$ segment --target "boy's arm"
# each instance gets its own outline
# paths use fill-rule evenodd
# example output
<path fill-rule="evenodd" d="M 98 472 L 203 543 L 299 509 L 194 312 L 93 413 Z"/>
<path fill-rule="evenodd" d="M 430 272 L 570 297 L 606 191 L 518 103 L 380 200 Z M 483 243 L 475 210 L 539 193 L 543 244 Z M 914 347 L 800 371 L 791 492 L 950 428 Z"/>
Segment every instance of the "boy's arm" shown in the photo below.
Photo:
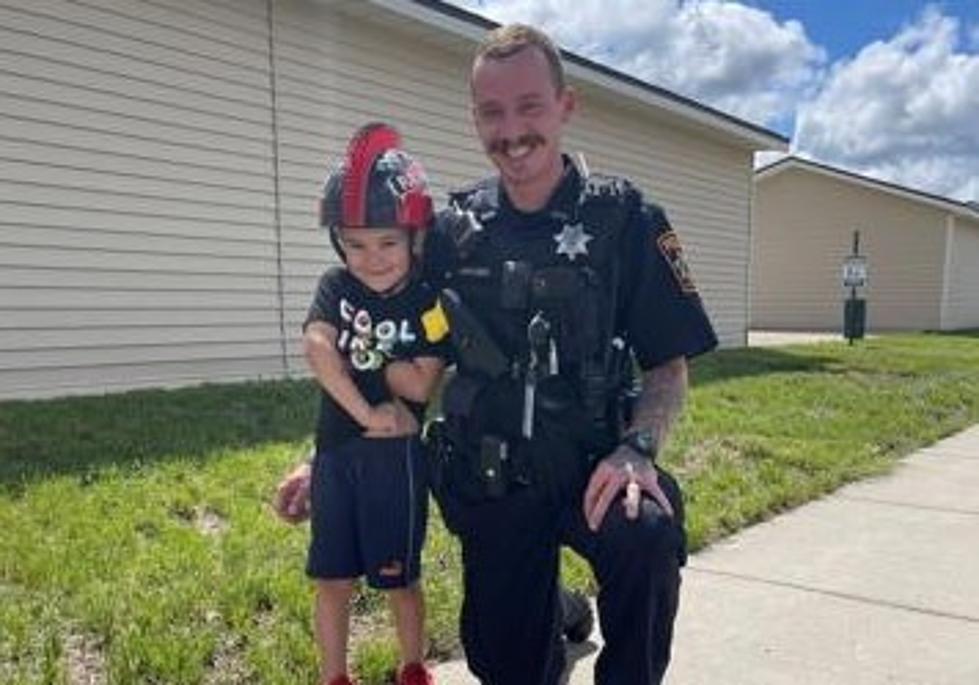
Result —
<path fill-rule="evenodd" d="M 385 369 L 385 379 L 390 390 L 396 396 L 419 403 L 424 403 L 429 400 L 441 377 L 445 364 L 441 358 L 435 357 L 418 357 L 408 360 L 401 360 L 389 362 Z"/>
<path fill-rule="evenodd" d="M 351 378 L 338 351 L 335 346 L 337 331 L 335 327 L 323 321 L 311 321 L 306 327 L 303 336 L 303 347 L 305 357 L 318 382 L 343 409 L 362 426 L 369 429 L 384 429 L 379 424 L 380 417 L 378 412 L 367 402 Z"/>

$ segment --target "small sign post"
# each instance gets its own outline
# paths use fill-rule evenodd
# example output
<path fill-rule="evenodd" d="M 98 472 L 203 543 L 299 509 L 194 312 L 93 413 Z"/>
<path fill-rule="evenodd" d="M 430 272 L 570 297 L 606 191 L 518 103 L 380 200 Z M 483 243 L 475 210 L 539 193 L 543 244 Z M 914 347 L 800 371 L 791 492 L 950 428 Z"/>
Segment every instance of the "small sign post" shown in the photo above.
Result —
<path fill-rule="evenodd" d="M 849 298 L 845 301 L 844 312 L 844 336 L 848 339 L 849 345 L 853 344 L 854 339 L 860 339 L 864 337 L 866 317 L 866 299 L 857 297 L 857 289 L 867 286 L 867 259 L 859 253 L 860 234 L 858 230 L 853 232 L 853 252 L 844 260 L 842 278 L 844 288 L 850 288 Z"/>

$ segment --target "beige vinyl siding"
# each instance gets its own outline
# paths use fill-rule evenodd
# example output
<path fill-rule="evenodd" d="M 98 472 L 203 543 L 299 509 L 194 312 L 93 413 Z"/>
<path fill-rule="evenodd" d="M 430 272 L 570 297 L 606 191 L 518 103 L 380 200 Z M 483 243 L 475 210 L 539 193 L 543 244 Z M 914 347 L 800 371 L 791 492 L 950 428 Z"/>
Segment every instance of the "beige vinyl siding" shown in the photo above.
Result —
<path fill-rule="evenodd" d="M 851 252 L 853 230 L 860 230 L 861 252 L 868 257 L 869 285 L 861 291 L 868 301 L 867 325 L 869 330 L 935 329 L 940 326 L 943 266 L 945 257 L 945 211 L 922 203 L 810 171 L 791 168 L 757 180 L 754 210 L 755 222 L 752 267 L 752 327 L 761 328 L 816 330 L 839 330 L 842 326 L 842 302 L 847 293 L 841 285 L 843 259 Z"/>
<path fill-rule="evenodd" d="M 950 329 L 979 328 L 979 220 L 971 220 L 959 217 L 955 221 L 950 252 L 948 300 L 946 304 L 946 318 L 943 322 L 943 328 Z"/>
<path fill-rule="evenodd" d="M 155 0 L 146 2 L 35 0 L 29 3 L 0 0 L 0 297 L 0 398 L 30 397 L 281 375 L 282 359 L 279 331 L 266 4 L 260 0 Z"/>

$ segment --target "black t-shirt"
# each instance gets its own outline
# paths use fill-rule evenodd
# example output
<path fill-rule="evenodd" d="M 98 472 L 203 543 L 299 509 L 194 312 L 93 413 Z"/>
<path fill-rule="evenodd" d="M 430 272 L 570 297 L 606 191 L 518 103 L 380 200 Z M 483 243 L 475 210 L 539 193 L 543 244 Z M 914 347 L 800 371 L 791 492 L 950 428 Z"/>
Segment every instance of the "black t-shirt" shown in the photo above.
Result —
<path fill-rule="evenodd" d="M 449 353 L 447 331 L 440 323 L 436 293 L 421 280 L 413 279 L 403 290 L 388 296 L 382 296 L 370 290 L 343 268 L 329 269 L 321 278 L 302 329 L 313 321 L 323 321 L 333 326 L 337 332 L 336 348 L 343 358 L 353 381 L 368 403 L 372 405 L 393 399 L 384 379 L 383 368 L 389 360 L 407 360 L 419 357 L 447 358 Z M 321 407 L 316 436 L 317 450 L 336 446 L 363 433 L 363 428 L 322 388 Z M 421 422 L 424 411 L 424 405 L 408 401 L 408 405 Z"/>
<path fill-rule="evenodd" d="M 613 329 L 631 345 L 639 364 L 645 371 L 678 356 L 692 357 L 713 349 L 718 342 L 686 263 L 677 237 L 661 208 L 643 200 L 641 193 L 624 180 L 604 177 L 609 194 L 591 205 L 592 216 L 583 218 L 578 212 L 585 182 L 568 160 L 565 175 L 546 206 L 537 212 L 523 213 L 511 205 L 497 177 L 488 179 L 452 197 L 458 208 L 465 210 L 479 223 L 485 235 L 474 243 L 471 256 L 461 256 L 455 240 L 448 235 L 452 220 L 439 221 L 426 244 L 426 277 L 434 283 L 451 285 L 484 322 L 499 344 L 510 353 L 525 337 L 526 321 L 507 321 L 511 313 L 501 310 L 499 293 L 502 287 L 501 264 L 509 259 L 528 260 L 535 269 L 555 265 L 586 265 L 591 259 L 607 271 L 610 260 L 599 256 L 602 249 L 613 250 L 618 275 L 607 280 L 618 282 Z M 613 239 L 601 232 L 604 214 L 625 219 L 617 222 L 624 232 Z"/>

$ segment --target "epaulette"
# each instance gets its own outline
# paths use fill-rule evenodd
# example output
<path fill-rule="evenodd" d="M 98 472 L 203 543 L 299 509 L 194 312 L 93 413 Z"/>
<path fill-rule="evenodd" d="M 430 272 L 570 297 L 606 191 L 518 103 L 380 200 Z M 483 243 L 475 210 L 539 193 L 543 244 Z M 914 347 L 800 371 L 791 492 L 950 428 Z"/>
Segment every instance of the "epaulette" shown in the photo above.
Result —
<path fill-rule="evenodd" d="M 622 177 L 593 173 L 586 178 L 582 184 L 579 199 L 580 204 L 597 199 L 620 199 L 626 196 L 630 191 L 634 191 L 632 184 Z"/>
<path fill-rule="evenodd" d="M 459 212 L 470 212 L 482 224 L 495 216 L 499 208 L 499 184 L 496 178 L 484 179 L 464 188 L 449 193 L 449 204 Z"/>
<path fill-rule="evenodd" d="M 466 259 L 485 236 L 484 223 L 496 216 L 498 209 L 498 185 L 494 179 L 487 179 L 449 194 L 449 210 L 443 214 L 442 231 L 449 236 L 461 258 Z"/>

